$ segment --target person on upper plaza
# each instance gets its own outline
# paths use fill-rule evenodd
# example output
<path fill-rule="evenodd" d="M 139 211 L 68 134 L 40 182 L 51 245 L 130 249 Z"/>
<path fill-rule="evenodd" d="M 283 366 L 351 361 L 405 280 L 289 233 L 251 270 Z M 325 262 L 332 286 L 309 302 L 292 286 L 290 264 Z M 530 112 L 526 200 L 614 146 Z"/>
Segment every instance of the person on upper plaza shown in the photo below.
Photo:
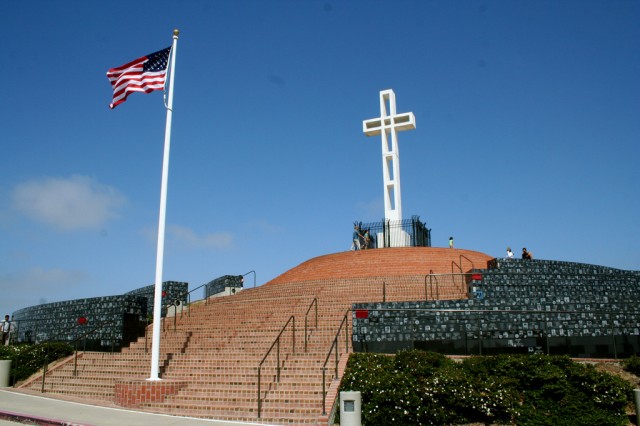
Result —
<path fill-rule="evenodd" d="M 363 245 L 363 249 L 367 249 L 370 248 L 370 243 L 371 241 L 369 229 L 366 229 L 364 233 L 363 240 L 364 240 Z"/>
<path fill-rule="evenodd" d="M 361 246 L 360 239 L 364 237 L 360 234 L 359 227 L 356 225 L 354 228 L 352 239 L 353 241 L 351 248 L 351 250 L 360 250 Z"/>
<path fill-rule="evenodd" d="M 450 237 L 449 240 L 449 248 L 454 248 L 454 242 L 453 237 Z"/>
<path fill-rule="evenodd" d="M 528 252 L 526 248 L 523 248 L 522 251 L 522 259 L 526 259 L 529 260 L 533 259 L 532 254 L 529 252 Z"/>
<path fill-rule="evenodd" d="M 9 345 L 11 332 L 14 330 L 14 326 L 10 320 L 10 319 L 9 315 L 5 315 L 5 316 L 4 320 L 0 323 L 0 328 L 2 332 L 2 345 L 6 346 Z"/>
<path fill-rule="evenodd" d="M 511 259 L 512 258 L 514 257 L 514 253 L 512 252 L 510 247 L 507 247 L 507 258 Z"/>

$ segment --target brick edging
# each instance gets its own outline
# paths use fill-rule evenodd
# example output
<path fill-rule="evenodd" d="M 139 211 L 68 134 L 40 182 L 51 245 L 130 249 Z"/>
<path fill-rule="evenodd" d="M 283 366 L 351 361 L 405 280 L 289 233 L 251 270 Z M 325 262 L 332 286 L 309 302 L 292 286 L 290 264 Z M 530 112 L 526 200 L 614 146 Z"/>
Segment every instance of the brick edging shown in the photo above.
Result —
<path fill-rule="evenodd" d="M 188 381 L 164 380 L 159 380 L 155 381 L 149 380 L 117 380 L 115 384 L 115 404 L 123 407 L 132 408 L 139 408 L 143 404 L 151 402 L 163 402 L 166 396 L 176 394 L 181 389 L 187 386 Z"/>

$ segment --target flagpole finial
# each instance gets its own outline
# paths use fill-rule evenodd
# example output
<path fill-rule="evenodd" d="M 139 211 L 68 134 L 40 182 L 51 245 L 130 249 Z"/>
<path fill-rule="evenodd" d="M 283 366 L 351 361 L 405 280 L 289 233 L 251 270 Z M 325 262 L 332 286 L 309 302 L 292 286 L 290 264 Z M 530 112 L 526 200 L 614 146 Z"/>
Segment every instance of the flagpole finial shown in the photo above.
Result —
<path fill-rule="evenodd" d="M 174 37 L 178 37 L 179 33 L 179 30 L 178 29 L 174 29 L 173 32 Z"/>

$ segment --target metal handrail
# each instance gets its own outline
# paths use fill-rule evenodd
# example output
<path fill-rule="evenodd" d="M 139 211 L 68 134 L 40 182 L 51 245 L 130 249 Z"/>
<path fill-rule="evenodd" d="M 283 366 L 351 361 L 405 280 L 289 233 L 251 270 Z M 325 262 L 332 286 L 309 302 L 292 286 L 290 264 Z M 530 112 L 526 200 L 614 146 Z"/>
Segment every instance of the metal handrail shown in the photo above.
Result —
<path fill-rule="evenodd" d="M 77 351 L 78 353 L 77 347 L 78 343 L 82 338 L 84 341 L 83 353 L 86 349 L 86 339 L 89 335 L 102 328 L 106 325 L 113 325 L 117 322 L 113 320 L 107 320 L 109 321 L 104 321 L 96 327 L 91 330 L 86 332 L 75 339 L 72 343 L 75 343 L 76 348 L 74 356 L 74 370 L 73 375 L 77 377 Z M 113 354 L 114 349 L 114 345 L 113 332 L 112 330 L 112 341 L 111 350 Z"/>
<path fill-rule="evenodd" d="M 310 305 L 309 306 L 305 315 L 305 327 L 304 331 L 305 347 L 305 353 L 307 352 L 308 344 L 308 326 L 307 328 L 308 320 L 308 316 L 311 309 L 315 304 L 315 328 L 317 328 L 318 324 L 318 303 L 317 298 L 314 298 Z"/>
<path fill-rule="evenodd" d="M 440 277 L 449 277 L 456 278 L 456 281 L 452 284 L 456 285 L 458 276 L 462 281 L 462 286 L 461 293 L 465 294 L 469 292 L 465 291 L 465 286 L 468 284 L 470 277 L 474 274 L 470 272 L 468 273 L 435 273 L 431 270 L 429 274 L 425 276 L 424 287 L 425 285 L 425 300 L 429 300 L 429 295 L 434 300 L 439 300 L 439 291 L 441 282 L 437 279 Z M 435 288 L 435 298 L 433 298 L 434 294 L 434 286 Z"/>
<path fill-rule="evenodd" d="M 457 264 L 453 259 L 451 262 L 451 273 L 454 274 L 454 264 L 459 269 L 459 273 L 463 273 L 461 265 Z"/>
<path fill-rule="evenodd" d="M 467 261 L 471 263 L 471 270 L 473 270 L 474 266 L 473 262 L 469 258 L 462 254 L 460 254 L 459 258 L 460 266 L 460 270 L 461 274 L 466 274 L 463 272 L 462 265 L 462 260 L 463 258 L 467 260 Z M 465 291 L 467 284 L 467 282 L 463 279 L 461 283 L 461 293 L 467 293 L 467 291 Z"/>
<path fill-rule="evenodd" d="M 244 274 L 243 273 L 243 277 L 251 273 L 253 273 L 254 277 L 254 283 L 253 288 L 257 287 L 256 286 L 256 274 L 255 270 L 252 270 L 248 272 Z"/>
<path fill-rule="evenodd" d="M 179 294 L 173 302 L 165 305 L 165 309 L 167 310 L 172 306 L 176 308 L 176 312 L 173 316 L 174 320 L 173 321 L 173 331 L 175 332 L 177 328 L 177 306 L 179 306 L 182 298 L 186 297 L 187 299 L 186 307 L 189 308 L 191 303 L 191 293 L 207 285 L 206 283 L 205 283 L 189 291 L 184 292 Z M 147 330 L 145 328 L 145 353 L 147 353 Z M 163 331 L 166 331 L 164 318 L 161 318 L 162 323 Z M 184 308 L 180 314 L 181 319 L 184 314 Z M 206 304 L 208 304 L 208 297 L 204 299 Z M 189 318 L 190 316 L 191 310 L 187 309 Z M 147 322 L 147 327 L 148 329 L 148 324 Z"/>
<path fill-rule="evenodd" d="M 167 307 L 174 306 L 176 305 L 176 302 L 179 302 L 179 298 L 182 297 L 187 296 L 187 306 L 188 308 L 191 303 L 191 293 L 207 285 L 207 283 L 205 283 L 189 291 L 183 293 L 179 295 L 174 304 L 167 305 Z M 205 299 L 205 303 L 208 303 L 208 298 L 203 298 Z M 190 315 L 190 309 L 189 311 L 189 317 Z"/>
<path fill-rule="evenodd" d="M 326 376 L 327 364 L 332 352 L 335 347 L 335 370 L 334 377 L 338 376 L 339 349 L 338 344 L 338 339 L 343 327 L 348 321 L 348 315 L 351 310 L 352 309 L 348 309 L 343 318 L 338 329 L 328 353 L 322 368 L 322 374 L 323 378 L 322 387 L 322 395 L 321 393 L 323 411 L 322 414 L 326 416 L 326 407 L 325 400 L 327 391 L 326 390 Z M 348 351 L 348 331 L 345 326 L 345 350 Z"/>
<path fill-rule="evenodd" d="M 180 298 L 187 296 L 187 307 L 189 307 L 191 303 L 191 293 L 206 286 L 209 283 L 205 283 L 191 290 L 182 293 L 178 295 L 177 299 L 172 303 L 166 305 L 166 309 L 172 306 L 178 307 L 176 306 L 180 304 Z M 254 273 L 254 289 L 256 285 L 256 271 L 252 270 L 242 275 L 243 277 L 249 274 Z M 202 299 L 205 300 L 205 304 L 209 304 L 208 303 L 210 297 L 206 297 Z M 190 317 L 190 309 L 188 314 Z M 201 298 L 197 300 L 202 300 Z M 182 311 L 181 314 L 182 317 Z"/>
<path fill-rule="evenodd" d="M 473 261 L 466 256 L 462 254 L 460 254 L 459 258 L 460 264 L 460 268 L 462 265 L 462 260 L 463 258 L 467 260 L 470 264 L 471 262 L 471 270 L 475 269 L 475 267 Z"/>
<path fill-rule="evenodd" d="M 429 287 L 432 299 L 435 300 L 439 300 L 439 290 L 438 281 L 436 276 L 433 272 L 431 269 L 429 275 L 425 275 L 425 300 L 429 300 L 429 294 L 427 288 L 427 277 L 429 280 Z M 435 280 L 436 295 L 435 299 L 433 297 L 433 280 Z"/>
<path fill-rule="evenodd" d="M 292 342 L 292 353 L 295 353 L 295 316 L 291 314 L 291 316 L 286 323 L 282 328 L 280 332 L 263 358 L 258 367 L 258 380 L 257 384 L 258 390 L 258 406 L 257 415 L 259 419 L 261 416 L 261 408 L 262 404 L 261 393 L 261 372 L 262 366 L 265 361 L 270 354 L 274 347 L 277 346 L 277 363 L 276 367 L 277 371 L 277 382 L 281 381 L 280 380 L 280 338 L 288 326 L 291 322 L 293 323 L 292 332 L 293 339 Z"/>
<path fill-rule="evenodd" d="M 97 326 L 92 329 L 77 337 L 69 343 L 70 345 L 75 343 L 76 348 L 74 352 L 74 368 L 73 375 L 77 377 L 77 344 L 81 339 L 85 339 L 85 348 L 86 346 L 86 337 L 95 332 L 102 329 L 107 325 L 112 325 L 117 322 L 114 320 L 107 320 L 109 321 L 104 321 Z M 41 393 L 45 393 L 45 382 L 48 366 L 48 352 L 46 352 L 44 360 L 42 378 Z M 58 340 L 50 339 L 46 341 L 39 343 L 41 345 L 45 343 L 56 342 Z M 113 350 L 113 338 L 112 340 L 112 352 Z"/>

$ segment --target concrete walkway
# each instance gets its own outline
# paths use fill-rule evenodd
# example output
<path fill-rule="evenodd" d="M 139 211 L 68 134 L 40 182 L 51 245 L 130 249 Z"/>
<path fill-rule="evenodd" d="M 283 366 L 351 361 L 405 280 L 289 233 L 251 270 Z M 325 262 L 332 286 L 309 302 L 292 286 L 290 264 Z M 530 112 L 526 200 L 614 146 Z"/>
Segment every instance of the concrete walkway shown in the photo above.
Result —
<path fill-rule="evenodd" d="M 91 405 L 83 403 L 50 398 L 16 391 L 10 388 L 2 388 L 0 392 L 0 425 L 21 423 L 25 424 L 55 426 L 59 425 L 70 426 L 180 426 L 204 425 L 211 426 L 231 426 L 248 425 L 253 426 L 266 424 L 201 419 L 148 413 L 107 406 Z"/>

